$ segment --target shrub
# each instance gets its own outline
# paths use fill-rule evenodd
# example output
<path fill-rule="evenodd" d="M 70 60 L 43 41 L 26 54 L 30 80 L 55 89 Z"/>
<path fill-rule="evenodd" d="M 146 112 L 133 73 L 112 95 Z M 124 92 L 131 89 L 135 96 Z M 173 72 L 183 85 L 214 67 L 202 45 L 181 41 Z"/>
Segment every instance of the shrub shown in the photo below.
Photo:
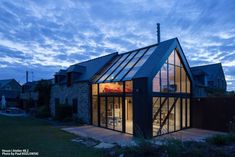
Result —
<path fill-rule="evenodd" d="M 226 135 L 216 135 L 205 140 L 207 141 L 207 142 L 218 146 L 227 145 L 232 143 L 235 142 L 235 135 L 233 134 L 228 134 Z"/>
<path fill-rule="evenodd" d="M 72 118 L 72 114 L 73 114 L 72 110 L 72 106 L 71 106 L 64 104 L 58 104 L 60 105 L 56 105 L 55 112 L 56 112 L 55 115 L 56 120 L 62 121 L 65 120 Z"/>
<path fill-rule="evenodd" d="M 36 109 L 36 111 L 35 116 L 39 118 L 45 118 L 50 117 L 50 111 L 48 106 L 38 106 Z"/>

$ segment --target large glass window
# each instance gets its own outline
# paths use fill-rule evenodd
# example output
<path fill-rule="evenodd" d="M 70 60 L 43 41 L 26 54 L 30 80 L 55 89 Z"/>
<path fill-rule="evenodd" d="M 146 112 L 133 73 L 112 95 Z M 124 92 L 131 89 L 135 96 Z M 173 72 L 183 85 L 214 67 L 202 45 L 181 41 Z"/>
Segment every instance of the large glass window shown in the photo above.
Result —
<path fill-rule="evenodd" d="M 92 124 L 98 126 L 98 96 L 92 96 Z"/>
<path fill-rule="evenodd" d="M 154 76 L 153 83 L 153 92 L 160 92 L 160 73 L 159 71 L 155 77 Z"/>
<path fill-rule="evenodd" d="M 100 97 L 100 126 L 105 127 L 106 127 L 106 102 L 105 97 Z"/>
<path fill-rule="evenodd" d="M 186 77 L 186 73 L 184 68 L 181 68 L 181 77 L 182 75 L 181 80 L 181 91 L 182 93 L 186 93 L 187 89 L 186 88 L 186 80 L 187 82 Z"/>
<path fill-rule="evenodd" d="M 168 84 L 167 77 L 168 79 L 167 74 L 167 63 L 166 65 L 165 63 L 161 69 L 161 92 L 168 92 Z"/>
<path fill-rule="evenodd" d="M 123 91 L 123 83 L 121 82 L 116 82 L 114 83 L 103 83 L 99 84 L 99 92 L 102 93 L 122 93 Z"/>
<path fill-rule="evenodd" d="M 175 92 L 176 90 L 175 80 L 174 67 L 174 66 L 170 64 L 168 65 L 169 79 L 169 89 L 168 87 L 169 91 L 170 92 Z"/>
<path fill-rule="evenodd" d="M 133 106 L 132 97 L 126 97 L 125 102 L 125 110 L 126 114 L 125 112 L 126 122 L 125 120 L 126 126 L 126 133 L 134 134 L 133 133 Z"/>
<path fill-rule="evenodd" d="M 131 81 L 125 81 L 125 91 L 126 93 L 130 93 L 133 92 L 133 82 Z"/>
<path fill-rule="evenodd" d="M 176 117 L 175 121 L 176 125 L 175 123 L 176 127 L 176 130 L 180 130 L 181 128 L 181 108 L 180 99 L 178 99 L 175 106 L 175 113 L 176 111 L 175 115 L 176 113 L 175 119 Z"/>
<path fill-rule="evenodd" d="M 187 127 L 190 127 L 190 99 L 187 99 Z"/>

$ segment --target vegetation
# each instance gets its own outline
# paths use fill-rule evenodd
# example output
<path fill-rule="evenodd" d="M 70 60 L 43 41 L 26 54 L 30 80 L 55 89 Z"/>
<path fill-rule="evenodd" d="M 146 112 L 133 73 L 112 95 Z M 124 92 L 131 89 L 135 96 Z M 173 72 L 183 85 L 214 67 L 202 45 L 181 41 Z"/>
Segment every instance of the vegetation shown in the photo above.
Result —
<path fill-rule="evenodd" d="M 55 108 L 56 113 L 54 114 L 56 114 L 55 119 L 61 121 L 68 121 L 72 120 L 73 110 L 72 111 L 72 106 L 71 106 L 67 104 L 58 104 L 60 105 L 56 105 L 56 110 Z"/>
<path fill-rule="evenodd" d="M 39 157 L 72 157 L 77 156 L 83 157 L 92 156 L 90 157 L 97 156 L 95 157 L 103 156 L 103 153 L 101 151 L 86 147 L 85 146 L 71 141 L 73 139 L 77 136 L 62 131 L 58 128 L 53 127 L 43 120 L 27 117 L 12 117 L 0 116 L 0 149 L 28 149 L 32 152 L 39 152 Z"/>

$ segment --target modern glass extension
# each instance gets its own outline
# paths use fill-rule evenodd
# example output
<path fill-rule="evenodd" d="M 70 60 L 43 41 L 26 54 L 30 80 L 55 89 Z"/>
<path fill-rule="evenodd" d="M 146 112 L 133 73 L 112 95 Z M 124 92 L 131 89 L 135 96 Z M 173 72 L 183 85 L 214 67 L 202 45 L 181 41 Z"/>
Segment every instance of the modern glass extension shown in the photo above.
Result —
<path fill-rule="evenodd" d="M 163 46 L 159 45 L 154 45 L 118 55 L 93 78 L 92 91 L 92 97 L 91 114 L 92 124 L 101 127 L 125 133 L 133 134 L 135 136 L 139 136 L 140 134 L 147 138 L 164 134 L 190 127 L 190 104 L 191 82 L 191 73 L 187 71 L 189 66 L 188 66 L 184 56 L 180 55 L 182 52 L 179 46 L 176 45 L 174 50 L 171 45 L 175 44 L 176 38 L 163 43 Z M 163 63 L 164 62 L 159 71 L 158 70 L 159 64 Z M 169 57 L 165 55 L 167 53 Z M 171 48 L 168 52 L 166 51 Z M 156 71 L 152 74 L 150 73 Z"/>
<path fill-rule="evenodd" d="M 167 133 L 172 132 L 186 128 L 190 126 L 190 96 L 191 84 L 184 67 L 178 54 L 177 50 L 174 50 L 169 57 L 160 70 L 156 75 L 153 80 L 153 84 L 152 113 L 153 118 L 152 122 L 153 132 L 153 136 L 161 135 Z"/>
<path fill-rule="evenodd" d="M 154 45 L 149 47 L 133 51 L 119 55 L 116 59 L 99 74 L 94 78 L 95 84 L 92 85 L 92 124 L 98 126 L 110 129 L 127 133 L 133 134 L 133 99 L 132 95 L 133 89 L 133 84 L 131 80 L 136 73 L 139 69 L 146 61 L 156 48 L 156 45 Z"/>

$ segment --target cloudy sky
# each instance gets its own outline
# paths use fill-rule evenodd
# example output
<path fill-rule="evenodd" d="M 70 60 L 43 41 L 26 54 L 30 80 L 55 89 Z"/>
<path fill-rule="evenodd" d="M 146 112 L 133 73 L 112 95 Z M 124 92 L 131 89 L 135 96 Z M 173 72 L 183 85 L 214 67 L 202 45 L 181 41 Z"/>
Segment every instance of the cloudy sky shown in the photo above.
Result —
<path fill-rule="evenodd" d="M 225 73 L 229 90 L 235 90 L 235 0 L 186 0 L 182 1 L 176 0 L 92 0 L 70 0 L 39 0 L 35 1 L 25 0 L 0 0 L 0 79 L 14 78 L 22 83 L 25 83 L 25 70 L 30 71 L 30 79 L 36 80 L 43 78 L 51 78 L 55 72 L 74 63 L 117 51 L 121 53 L 130 50 L 156 43 L 156 23 L 161 22 L 161 39 L 163 40 L 178 37 L 190 65 L 191 66 L 221 62 L 224 68 Z"/>

